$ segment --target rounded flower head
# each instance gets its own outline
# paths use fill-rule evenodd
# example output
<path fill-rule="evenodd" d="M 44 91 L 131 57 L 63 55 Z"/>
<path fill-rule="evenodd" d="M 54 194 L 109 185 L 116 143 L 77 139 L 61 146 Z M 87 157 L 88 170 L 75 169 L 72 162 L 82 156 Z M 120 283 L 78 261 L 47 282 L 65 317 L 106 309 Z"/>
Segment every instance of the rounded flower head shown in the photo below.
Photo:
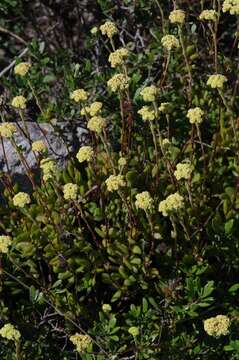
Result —
<path fill-rule="evenodd" d="M 183 179 L 187 180 L 190 179 L 192 172 L 193 169 L 192 168 L 191 164 L 187 163 L 179 163 L 178 165 L 177 163 L 176 170 L 175 169 L 174 174 L 177 180 Z"/>
<path fill-rule="evenodd" d="M 0 253 L 6 253 L 8 252 L 8 248 L 9 248 L 12 242 L 12 240 L 10 236 L 5 235 L 1 235 L 0 238 Z"/>
<path fill-rule="evenodd" d="M 92 147 L 90 146 L 82 146 L 79 150 L 76 156 L 79 162 L 81 163 L 85 161 L 91 161 L 94 155 L 94 152 Z"/>
<path fill-rule="evenodd" d="M 72 183 L 67 183 L 69 184 L 65 184 L 63 188 L 64 198 L 67 200 L 75 200 L 77 197 L 78 187 L 77 185 Z"/>
<path fill-rule="evenodd" d="M 143 106 L 139 111 L 138 109 L 138 114 L 140 114 L 143 120 L 146 121 L 151 121 L 155 119 L 155 113 L 154 109 L 152 109 L 148 106 Z"/>
<path fill-rule="evenodd" d="M 145 191 L 136 195 L 136 199 L 135 204 L 137 209 L 138 208 L 144 210 L 145 212 L 148 211 L 152 210 L 153 204 L 153 200 L 149 192 L 147 191 Z"/>
<path fill-rule="evenodd" d="M 206 333 L 210 336 L 216 337 L 217 338 L 223 335 L 225 336 L 226 335 L 229 333 L 230 321 L 230 320 L 227 316 L 223 315 L 216 315 L 218 316 L 214 317 L 208 319 L 204 321 L 204 329 Z"/>
<path fill-rule="evenodd" d="M 162 141 L 162 145 L 166 150 L 171 144 L 171 143 L 169 139 L 168 138 L 164 138 Z"/>
<path fill-rule="evenodd" d="M 185 20 L 185 12 L 183 10 L 179 9 L 175 10 L 174 10 L 170 13 L 169 18 L 170 22 L 173 23 L 180 24 L 184 24 Z"/>
<path fill-rule="evenodd" d="M 20 95 L 21 96 L 17 96 L 13 98 L 12 103 L 11 103 L 13 107 L 20 109 L 25 109 L 26 107 L 26 101 L 27 101 L 25 97 Z"/>
<path fill-rule="evenodd" d="M 32 144 L 32 151 L 37 152 L 42 152 L 46 150 L 46 146 L 44 142 L 45 141 L 39 140 L 35 141 Z"/>
<path fill-rule="evenodd" d="M 237 0 L 225 0 L 223 4 L 223 12 L 230 12 L 231 15 L 238 15 L 239 13 L 239 1 Z"/>
<path fill-rule="evenodd" d="M 127 58 L 129 53 L 129 51 L 125 48 L 120 48 L 109 55 L 109 61 L 111 65 L 112 68 L 116 68 L 117 66 L 122 65 Z"/>
<path fill-rule="evenodd" d="M 163 216 L 168 216 L 175 211 L 177 211 L 183 208 L 184 204 L 183 198 L 180 194 L 176 192 L 176 193 L 170 195 L 164 200 L 160 202 L 159 207 L 159 212 L 162 212 Z"/>
<path fill-rule="evenodd" d="M 94 116 L 98 114 L 101 110 L 103 105 L 102 102 L 94 102 L 89 106 L 84 107 L 81 111 L 81 115 L 89 115 L 93 117 Z"/>
<path fill-rule="evenodd" d="M 203 121 L 203 117 L 204 113 L 202 109 L 201 111 L 201 108 L 197 107 L 195 108 L 189 109 L 187 115 L 188 119 L 189 117 L 189 122 L 192 124 L 199 124 Z"/>
<path fill-rule="evenodd" d="M 18 64 L 14 67 L 14 73 L 17 75 L 21 76 L 25 76 L 28 72 L 31 66 L 31 64 L 26 62 L 22 62 Z"/>
<path fill-rule="evenodd" d="M 42 168 L 43 174 L 43 180 L 46 181 L 50 179 L 56 174 L 57 168 L 55 161 L 49 158 L 47 158 L 42 160 L 41 159 L 40 166 L 41 170 Z"/>
<path fill-rule="evenodd" d="M 106 37 L 111 38 L 116 34 L 117 34 L 118 31 L 116 26 L 115 23 L 114 23 L 110 21 L 106 21 L 103 25 L 100 26 L 100 30 L 102 34 L 108 36 Z"/>
<path fill-rule="evenodd" d="M 106 182 L 107 190 L 111 192 L 113 191 L 117 191 L 120 187 L 124 187 L 126 184 L 122 175 L 112 175 L 104 182 Z"/>
<path fill-rule="evenodd" d="M 140 95 L 144 98 L 142 99 L 146 102 L 154 102 L 156 99 L 157 93 L 158 95 L 158 90 L 156 86 L 152 85 L 147 87 L 145 87 L 142 91 L 141 89 Z"/>
<path fill-rule="evenodd" d="M 124 166 L 128 163 L 127 162 L 126 158 L 122 157 L 120 157 L 118 161 L 118 165 L 123 167 Z"/>
<path fill-rule="evenodd" d="M 90 31 L 92 35 L 94 35 L 98 32 L 98 28 L 96 26 L 94 27 L 90 30 Z"/>
<path fill-rule="evenodd" d="M 88 93 L 83 89 L 76 89 L 78 90 L 74 90 L 70 95 L 70 99 L 71 99 L 78 103 L 78 102 L 82 102 L 87 100 L 88 96 Z"/>
<path fill-rule="evenodd" d="M 174 48 L 178 48 L 180 46 L 179 41 L 174 35 L 165 35 L 161 40 L 162 45 L 167 51 L 171 51 Z"/>
<path fill-rule="evenodd" d="M 80 353 L 84 352 L 90 344 L 91 343 L 91 339 L 90 336 L 77 333 L 70 337 L 70 341 L 76 346 L 76 350 Z"/>
<path fill-rule="evenodd" d="M 129 333 L 133 336 L 134 336 L 134 337 L 139 335 L 139 328 L 137 327 L 130 327 L 128 330 Z"/>
<path fill-rule="evenodd" d="M 158 108 L 159 112 L 166 113 L 170 112 L 171 104 L 168 102 L 164 102 L 163 104 L 162 102 Z"/>
<path fill-rule="evenodd" d="M 0 134 L 2 137 L 11 138 L 13 135 L 17 130 L 16 126 L 12 123 L 4 123 L 0 125 Z"/>
<path fill-rule="evenodd" d="M 18 341 L 19 340 L 21 336 L 20 332 L 16 329 L 15 328 L 12 324 L 8 323 L 7 322 L 0 330 L 0 335 L 8 340 Z"/>
<path fill-rule="evenodd" d="M 103 304 L 102 307 L 103 312 L 107 313 L 111 312 L 112 308 L 110 304 Z"/>
<path fill-rule="evenodd" d="M 14 206 L 16 206 L 22 208 L 26 205 L 29 204 L 31 200 L 29 195 L 27 193 L 23 192 L 20 192 L 13 197 L 13 202 Z"/>
<path fill-rule="evenodd" d="M 92 131 L 98 133 L 96 134 L 100 134 L 105 126 L 106 126 L 106 121 L 103 117 L 99 116 L 94 116 L 89 120 L 87 124 L 87 128 Z"/>
<path fill-rule="evenodd" d="M 109 80 L 108 80 L 107 84 L 109 88 L 110 88 L 112 92 L 123 91 L 128 88 L 128 78 L 123 74 L 116 74 Z"/>
<path fill-rule="evenodd" d="M 211 87 L 212 88 L 216 88 L 220 89 L 223 88 L 224 83 L 228 81 L 227 80 L 226 76 L 219 74 L 216 74 L 212 75 L 208 78 L 207 85 Z"/>
<path fill-rule="evenodd" d="M 200 20 L 215 21 L 217 20 L 217 12 L 215 10 L 211 9 L 212 10 L 203 10 L 199 16 L 199 18 Z"/>

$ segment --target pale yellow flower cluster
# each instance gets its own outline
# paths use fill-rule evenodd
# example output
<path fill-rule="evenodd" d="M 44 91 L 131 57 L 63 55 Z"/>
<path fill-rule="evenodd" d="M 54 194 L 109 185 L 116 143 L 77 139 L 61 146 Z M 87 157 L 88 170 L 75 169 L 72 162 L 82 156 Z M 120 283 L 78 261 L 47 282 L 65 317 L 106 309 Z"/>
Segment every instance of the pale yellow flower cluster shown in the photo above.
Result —
<path fill-rule="evenodd" d="M 12 240 L 10 236 L 5 235 L 1 235 L 0 238 L 0 253 L 7 253 L 8 251 L 8 249 L 11 244 Z"/>
<path fill-rule="evenodd" d="M 126 184 L 124 179 L 122 175 L 110 175 L 108 179 L 104 182 L 106 182 L 107 190 L 110 191 L 110 192 L 119 190 L 120 187 L 124 187 Z"/>
<path fill-rule="evenodd" d="M 27 101 L 25 97 L 21 95 L 19 96 L 17 96 L 12 99 L 12 103 L 11 103 L 13 107 L 20 109 L 25 109 L 26 107 L 26 103 Z"/>
<path fill-rule="evenodd" d="M 138 114 L 140 114 L 143 120 L 146 121 L 151 121 L 155 119 L 155 113 L 154 109 L 153 109 L 148 106 L 143 106 L 139 111 L 138 109 Z"/>
<path fill-rule="evenodd" d="M 162 45 L 167 51 L 171 51 L 174 48 L 178 48 L 180 46 L 179 41 L 174 35 L 165 35 L 161 40 Z"/>
<path fill-rule="evenodd" d="M 70 95 L 70 99 L 73 100 L 78 103 L 78 102 L 82 102 L 87 100 L 88 96 L 88 93 L 83 89 L 77 89 L 73 91 Z"/>
<path fill-rule="evenodd" d="M 14 206 L 16 206 L 22 208 L 26 205 L 29 204 L 31 200 L 29 195 L 27 193 L 23 192 L 20 192 L 13 197 L 13 202 Z"/>
<path fill-rule="evenodd" d="M 208 78 L 207 85 L 211 87 L 212 88 L 216 88 L 220 89 L 223 88 L 225 82 L 227 82 L 227 80 L 226 76 L 225 76 L 221 74 L 215 74 L 213 75 L 212 75 Z"/>
<path fill-rule="evenodd" d="M 128 79 L 125 75 L 120 73 L 115 75 L 110 79 L 108 80 L 107 84 L 109 88 L 110 88 L 112 92 L 123 91 L 128 88 Z"/>
<path fill-rule="evenodd" d="M 118 66 L 122 65 L 127 58 L 128 58 L 129 52 L 126 48 L 120 48 L 113 52 L 109 55 L 109 59 L 108 59 L 110 63 L 112 68 L 116 68 Z"/>
<path fill-rule="evenodd" d="M 49 158 L 45 158 L 47 159 L 42 159 L 40 163 L 40 168 L 42 169 L 43 173 L 43 180 L 46 181 L 50 179 L 56 174 L 57 168 L 55 161 Z"/>
<path fill-rule="evenodd" d="M 178 163 L 176 166 L 176 171 L 175 169 L 174 174 L 177 180 L 183 179 L 187 180 L 190 179 L 191 175 L 193 170 L 191 164 L 187 163 Z"/>
<path fill-rule="evenodd" d="M 63 188 L 64 198 L 67 200 L 75 200 L 77 197 L 78 187 L 77 185 L 72 183 L 67 183 L 69 184 L 65 184 Z"/>
<path fill-rule="evenodd" d="M 90 336 L 77 333 L 70 337 L 70 341 L 76 346 L 76 350 L 80 353 L 84 352 L 91 343 L 91 339 Z"/>
<path fill-rule="evenodd" d="M 184 24 L 185 20 L 185 12 L 183 10 L 179 9 L 175 10 L 174 10 L 170 13 L 169 18 L 169 19 L 171 23 Z"/>
<path fill-rule="evenodd" d="M 106 119 L 100 116 L 94 116 L 89 120 L 87 124 L 87 128 L 92 131 L 98 133 L 96 134 L 100 134 L 105 126 L 106 126 Z"/>
<path fill-rule="evenodd" d="M 156 86 L 152 85 L 147 87 L 145 87 L 142 91 L 141 89 L 140 95 L 144 98 L 142 99 L 146 102 L 154 102 L 156 99 L 157 93 L 158 95 L 158 90 Z"/>
<path fill-rule="evenodd" d="M 227 316 L 223 315 L 216 315 L 218 316 L 214 317 L 208 319 L 204 321 L 204 329 L 206 333 L 210 336 L 216 337 L 217 338 L 223 335 L 225 336 L 226 335 L 229 333 L 230 321 L 230 320 Z"/>
<path fill-rule="evenodd" d="M 103 312 L 107 313 L 111 312 L 112 308 L 110 304 L 103 304 L 102 307 Z"/>
<path fill-rule="evenodd" d="M 84 107 L 81 111 L 81 114 L 82 116 L 87 115 L 94 116 L 98 114 L 101 110 L 103 105 L 102 102 L 101 102 L 95 101 L 97 102 L 94 102 L 89 106 Z"/>
<path fill-rule="evenodd" d="M 31 66 L 31 64 L 26 62 L 22 62 L 18 64 L 14 67 L 14 73 L 17 75 L 21 76 L 25 76 L 28 72 Z"/>
<path fill-rule="evenodd" d="M 12 123 L 4 123 L 0 125 L 0 134 L 2 137 L 11 138 L 13 135 L 17 130 L 16 126 Z"/>
<path fill-rule="evenodd" d="M 202 20 L 212 21 L 216 21 L 217 17 L 217 14 L 215 10 L 211 9 L 209 10 L 203 10 L 199 16 L 199 19 Z"/>
<path fill-rule="evenodd" d="M 12 324 L 8 323 L 7 322 L 0 330 L 0 335 L 8 340 L 18 341 L 19 340 L 21 336 L 20 332 L 16 329 L 15 328 Z"/>
<path fill-rule="evenodd" d="M 144 210 L 146 212 L 152 210 L 153 206 L 153 200 L 149 192 L 147 191 L 145 191 L 136 195 L 136 199 L 135 204 L 136 208 L 138 208 Z"/>
<path fill-rule="evenodd" d="M 96 26 L 94 27 L 90 30 L 90 31 L 92 35 L 94 35 L 98 32 L 98 28 Z"/>
<path fill-rule="evenodd" d="M 223 4 L 223 12 L 230 12 L 231 15 L 238 15 L 239 13 L 239 0 L 225 0 Z"/>
<path fill-rule="evenodd" d="M 106 21 L 103 25 L 100 26 L 100 30 L 102 34 L 107 36 L 108 38 L 112 38 L 116 33 L 117 35 L 118 30 L 115 24 L 116 23 L 114 23 L 110 21 Z"/>
<path fill-rule="evenodd" d="M 94 155 L 94 152 L 92 147 L 90 146 L 82 146 L 79 150 L 76 156 L 79 162 L 81 163 L 85 161 L 91 161 Z"/>
<path fill-rule="evenodd" d="M 171 143 L 169 139 L 168 138 L 164 138 L 162 141 L 162 145 L 164 148 L 168 148 L 169 147 Z"/>
<path fill-rule="evenodd" d="M 42 152 L 46 150 L 46 146 L 44 142 L 45 141 L 39 140 L 35 141 L 32 144 L 32 151 L 37 152 Z"/>
<path fill-rule="evenodd" d="M 175 193 L 170 195 L 164 200 L 159 203 L 159 212 L 162 212 L 163 216 L 168 216 L 175 211 L 177 211 L 183 208 L 184 204 L 184 201 L 182 196 L 177 192 Z"/>
<path fill-rule="evenodd" d="M 126 158 L 122 157 L 120 157 L 118 161 L 118 165 L 123 167 L 124 166 L 128 163 L 127 162 Z"/>
<path fill-rule="evenodd" d="M 194 107 L 196 108 L 189 109 L 187 115 L 188 119 L 189 117 L 189 122 L 192 124 L 199 124 L 203 121 L 203 117 L 204 113 L 202 109 L 198 107 Z"/>
<path fill-rule="evenodd" d="M 166 113 L 170 110 L 170 105 L 172 105 L 168 102 L 164 102 L 166 103 L 161 103 L 159 107 L 158 108 L 159 112 Z"/>

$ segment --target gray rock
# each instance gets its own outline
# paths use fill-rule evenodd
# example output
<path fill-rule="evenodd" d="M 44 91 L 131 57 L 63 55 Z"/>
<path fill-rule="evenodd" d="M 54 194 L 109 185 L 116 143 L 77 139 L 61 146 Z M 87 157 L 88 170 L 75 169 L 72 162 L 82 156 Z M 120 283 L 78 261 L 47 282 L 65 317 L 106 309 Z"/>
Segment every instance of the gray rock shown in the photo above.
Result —
<path fill-rule="evenodd" d="M 50 124 L 44 123 L 38 124 L 34 122 L 28 122 L 26 123 L 29 135 L 30 135 L 30 140 L 28 139 L 23 122 L 17 122 L 18 130 L 14 135 L 15 142 L 21 149 L 28 166 L 36 174 L 38 169 L 37 159 L 31 149 L 31 143 L 37 140 L 43 140 L 48 150 L 48 157 L 55 159 L 59 167 L 64 167 L 70 154 L 77 150 L 80 145 L 87 142 L 87 130 L 79 126 L 72 127 L 69 123 L 62 122 L 57 123 L 54 127 Z M 3 138 L 3 146 L 0 142 L 0 171 L 7 174 L 9 169 L 11 177 L 14 181 L 20 182 L 23 187 L 25 188 L 29 186 L 29 181 L 27 177 L 27 172 L 26 168 L 20 159 L 19 155 L 9 139 Z"/>

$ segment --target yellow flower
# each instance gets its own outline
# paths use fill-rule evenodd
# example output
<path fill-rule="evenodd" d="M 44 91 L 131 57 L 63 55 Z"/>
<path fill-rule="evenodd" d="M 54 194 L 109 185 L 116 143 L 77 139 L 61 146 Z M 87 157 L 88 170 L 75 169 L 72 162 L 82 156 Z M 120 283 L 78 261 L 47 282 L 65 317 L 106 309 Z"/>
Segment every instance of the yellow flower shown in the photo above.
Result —
<path fill-rule="evenodd" d="M 70 99 L 71 99 L 78 103 L 79 102 L 86 101 L 88 97 L 88 93 L 83 89 L 76 89 L 78 90 L 74 90 L 70 95 Z"/>
<path fill-rule="evenodd" d="M 65 184 L 63 188 L 64 198 L 67 200 L 73 200 L 77 198 L 78 187 L 77 185 L 72 183 L 67 183 L 69 184 Z"/>
<path fill-rule="evenodd" d="M 153 200 L 149 192 L 147 191 L 145 191 L 136 195 L 136 199 L 135 204 L 137 209 L 138 208 L 145 210 L 143 211 L 148 211 L 152 210 L 153 206 Z"/>
<path fill-rule="evenodd" d="M 70 341 L 76 346 L 76 350 L 80 353 L 84 352 L 90 344 L 91 342 L 91 338 L 90 336 L 77 333 L 70 337 Z"/>
<path fill-rule="evenodd" d="M 200 124 L 203 120 L 203 118 L 204 112 L 198 107 L 190 109 L 189 108 L 187 115 L 188 119 L 189 117 L 189 122 L 192 124 Z"/>
<path fill-rule="evenodd" d="M 12 134 L 17 131 L 17 130 L 16 126 L 12 123 L 4 123 L 0 125 L 0 135 L 3 137 L 10 138 L 14 135 Z"/>
<path fill-rule="evenodd" d="M 212 75 L 208 78 L 207 85 L 211 87 L 212 88 L 223 88 L 224 83 L 228 81 L 227 80 L 226 76 L 219 74 L 216 74 Z"/>
<path fill-rule="evenodd" d="M 192 171 L 193 170 L 191 164 L 187 163 L 180 163 L 176 165 L 176 171 L 175 169 L 174 174 L 177 180 L 184 179 L 188 180 L 191 177 Z"/>
<path fill-rule="evenodd" d="M 87 106 L 81 110 L 81 115 L 86 115 L 88 114 L 93 117 L 94 116 L 98 114 L 101 110 L 103 105 L 102 102 L 96 102 L 98 101 L 94 102 L 89 106 Z"/>
<path fill-rule="evenodd" d="M 118 165 L 123 167 L 124 166 L 128 163 L 127 162 L 126 158 L 122 157 L 120 157 L 118 161 Z"/>
<path fill-rule="evenodd" d="M 173 35 L 165 35 L 161 40 L 162 46 L 169 51 L 170 51 L 174 48 L 178 48 L 180 45 L 178 39 Z"/>
<path fill-rule="evenodd" d="M 223 335 L 225 336 L 226 335 L 229 333 L 230 321 L 230 320 L 227 316 L 223 315 L 216 315 L 218 316 L 214 317 L 208 319 L 204 321 L 204 329 L 206 333 L 210 336 L 216 337 L 217 338 Z"/>
<path fill-rule="evenodd" d="M 137 327 L 130 327 L 128 330 L 128 331 L 131 335 L 135 337 L 139 335 L 139 328 Z"/>
<path fill-rule="evenodd" d="M 18 64 L 14 67 L 14 72 L 16 75 L 25 76 L 28 72 L 31 66 L 31 64 L 26 62 L 22 62 Z"/>
<path fill-rule="evenodd" d="M 170 13 L 169 18 L 170 22 L 172 23 L 183 24 L 185 21 L 185 12 L 183 10 L 179 9 L 175 10 L 174 10 Z"/>
<path fill-rule="evenodd" d="M 40 163 L 40 168 L 42 169 L 43 173 L 43 180 L 46 181 L 50 179 L 56 174 L 57 168 L 55 161 L 49 158 L 45 158 L 47 159 L 42 159 Z"/>
<path fill-rule="evenodd" d="M 0 335 L 8 340 L 18 341 L 19 340 L 21 336 L 20 332 L 16 329 L 15 328 L 12 324 L 8 323 L 7 322 L 0 330 Z"/>
<path fill-rule="evenodd" d="M 237 0 L 225 0 L 223 4 L 223 12 L 227 12 L 229 11 L 231 15 L 238 15 L 239 13 L 239 1 Z"/>
<path fill-rule="evenodd" d="M 108 80 L 107 84 L 108 86 L 113 92 L 122 91 L 128 88 L 128 78 L 123 74 L 116 74 L 109 80 Z"/>
<path fill-rule="evenodd" d="M 109 55 L 109 62 L 111 63 L 111 67 L 114 68 L 118 66 L 123 64 L 125 59 L 127 59 L 129 53 L 127 49 L 126 48 L 122 48 L 115 51 Z"/>
<path fill-rule="evenodd" d="M 20 207 L 21 208 L 30 203 L 31 200 L 29 195 L 27 193 L 23 192 L 20 192 L 13 197 L 13 202 L 14 206 Z"/>
<path fill-rule="evenodd" d="M 167 149 L 171 144 L 170 140 L 168 138 L 164 138 L 162 141 L 162 146 Z"/>
<path fill-rule="evenodd" d="M 92 131 L 98 133 L 96 134 L 100 134 L 105 126 L 106 126 L 106 121 L 103 117 L 99 116 L 94 116 L 89 120 L 87 124 L 87 128 Z"/>
<path fill-rule="evenodd" d="M 157 93 L 158 95 L 158 90 L 156 86 L 152 85 L 147 87 L 145 87 L 142 91 L 141 89 L 140 95 L 144 98 L 142 99 L 146 102 L 154 102 L 156 99 Z"/>
<path fill-rule="evenodd" d="M 159 112 L 166 113 L 170 111 L 170 106 L 172 105 L 168 102 L 164 102 L 166 103 L 161 103 L 159 107 L 158 108 Z"/>
<path fill-rule="evenodd" d="M 155 119 L 155 111 L 148 106 L 143 106 L 139 111 L 138 109 L 138 114 L 140 114 L 143 120 L 146 121 L 151 121 Z"/>
<path fill-rule="evenodd" d="M 180 210 L 184 205 L 183 197 L 180 194 L 176 192 L 176 193 L 170 195 L 164 200 L 159 203 L 159 212 L 162 212 L 163 216 L 169 216 L 172 212 Z"/>
<path fill-rule="evenodd" d="M 102 34 L 108 36 L 106 37 L 112 38 L 118 31 L 116 26 L 113 22 L 109 21 L 107 21 L 102 25 L 100 26 L 100 30 Z"/>
<path fill-rule="evenodd" d="M 46 150 L 46 146 L 44 142 L 45 141 L 39 140 L 35 141 L 32 144 L 32 151 L 37 152 L 42 152 Z"/>
<path fill-rule="evenodd" d="M 112 175 L 106 180 L 106 184 L 108 191 L 112 192 L 113 191 L 117 191 L 120 187 L 124 187 L 126 185 L 124 179 L 122 175 Z"/>
<path fill-rule="evenodd" d="M 212 10 L 206 10 L 202 11 L 200 15 L 199 14 L 199 19 L 202 20 L 212 21 L 216 21 L 217 17 L 217 14 L 215 10 L 211 9 Z"/>
<path fill-rule="evenodd" d="M 102 307 L 103 312 L 107 313 L 111 312 L 112 308 L 110 304 L 103 304 Z"/>
<path fill-rule="evenodd" d="M 90 31 L 92 35 L 94 35 L 98 32 L 98 28 L 96 26 L 94 27 L 90 30 Z"/>
<path fill-rule="evenodd" d="M 5 235 L 1 235 L 0 238 L 0 253 L 7 253 L 8 251 L 8 249 L 11 244 L 12 240 L 10 236 Z"/>
<path fill-rule="evenodd" d="M 85 161 L 91 161 L 93 157 L 94 153 L 93 148 L 90 146 L 82 146 L 79 150 L 76 156 L 79 162 L 81 163 Z"/>
<path fill-rule="evenodd" d="M 25 109 L 26 107 L 26 101 L 27 101 L 25 97 L 20 95 L 21 96 L 17 96 L 13 98 L 12 103 L 11 103 L 13 107 L 21 109 Z"/>

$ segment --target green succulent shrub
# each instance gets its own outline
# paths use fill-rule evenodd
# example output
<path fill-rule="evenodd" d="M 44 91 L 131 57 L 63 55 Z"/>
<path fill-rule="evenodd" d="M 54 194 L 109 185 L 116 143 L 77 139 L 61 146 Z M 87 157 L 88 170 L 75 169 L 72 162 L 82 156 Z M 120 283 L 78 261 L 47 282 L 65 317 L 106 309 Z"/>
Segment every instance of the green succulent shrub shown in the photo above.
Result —
<path fill-rule="evenodd" d="M 237 0 L 169 3 L 158 1 L 124 1 L 125 9 L 132 15 L 125 21 L 117 11 L 117 4 L 107 1 L 97 1 L 106 19 L 86 33 L 84 56 L 76 59 L 72 52 L 63 49 L 51 55 L 44 42 L 32 41 L 24 60 L 17 59 L 15 67 L 1 79 L 5 92 L 1 104 L 1 145 L 4 153 L 4 138 L 11 142 L 25 169 L 31 185 L 28 193 L 22 191 L 20 185 L 14 183 L 10 172 L 1 174 L 3 197 L 0 208 L 0 355 L 2 360 L 53 359 L 115 360 L 146 359 L 179 360 L 186 359 L 239 359 L 238 316 L 239 312 L 238 297 L 239 162 L 238 95 L 238 27 L 239 5 Z M 48 122 L 55 126 L 63 120 L 74 126 L 85 126 L 89 131 L 89 141 L 73 153 L 69 152 L 67 166 L 60 169 L 53 158 L 49 158 L 45 137 L 32 143 L 27 121 L 30 116 L 37 123 Z M 31 146 L 41 173 L 40 180 L 32 171 L 26 161 L 23 150 L 15 140 L 20 120 L 23 124 L 25 135 Z"/>

